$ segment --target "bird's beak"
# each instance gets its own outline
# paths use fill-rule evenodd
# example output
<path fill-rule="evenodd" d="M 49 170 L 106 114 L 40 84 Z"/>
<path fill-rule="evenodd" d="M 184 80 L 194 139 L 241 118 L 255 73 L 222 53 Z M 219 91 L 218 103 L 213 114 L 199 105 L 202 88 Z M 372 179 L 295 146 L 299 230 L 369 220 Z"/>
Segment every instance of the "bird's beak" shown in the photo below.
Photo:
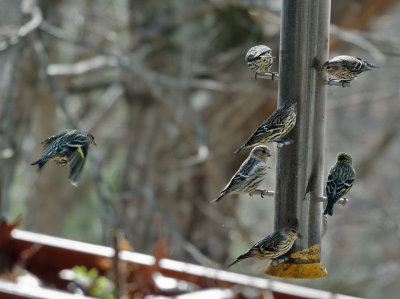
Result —
<path fill-rule="evenodd" d="M 97 147 L 97 145 L 95 141 L 94 140 L 92 141 L 93 145 Z"/>
<path fill-rule="evenodd" d="M 298 235 L 298 238 L 302 238 L 304 236 L 300 233 L 296 234 Z"/>
<path fill-rule="evenodd" d="M 267 153 L 267 157 L 272 157 L 272 154 L 271 153 Z"/>

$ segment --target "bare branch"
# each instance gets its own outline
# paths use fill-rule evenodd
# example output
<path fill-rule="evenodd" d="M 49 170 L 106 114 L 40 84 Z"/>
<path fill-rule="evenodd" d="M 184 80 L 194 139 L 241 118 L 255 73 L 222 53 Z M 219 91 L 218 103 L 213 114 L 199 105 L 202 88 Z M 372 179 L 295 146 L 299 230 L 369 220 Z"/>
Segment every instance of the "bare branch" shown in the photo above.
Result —
<path fill-rule="evenodd" d="M 2 35 L 2 40 L 0 40 L 0 52 L 5 50 L 12 46 L 17 44 L 25 37 L 39 27 L 43 19 L 42 13 L 35 0 L 24 0 L 21 4 L 21 10 L 24 15 L 29 15 L 31 18 L 27 22 L 17 29 L 10 29 L 8 33 Z"/>
<path fill-rule="evenodd" d="M 48 75 L 53 76 L 62 76 L 81 75 L 87 72 L 94 71 L 102 68 L 109 67 L 114 67 L 118 65 L 117 60 L 113 57 L 107 57 L 102 55 L 98 55 L 86 60 L 80 61 L 73 64 L 52 64 L 48 65 L 47 70 Z"/>
<path fill-rule="evenodd" d="M 209 258 L 203 254 L 201 252 L 197 247 L 183 237 L 181 233 L 175 229 L 175 228 L 172 224 L 160 210 L 157 206 L 155 198 L 153 192 L 149 188 L 145 187 L 140 191 L 145 197 L 147 201 L 150 206 L 153 213 L 159 215 L 163 220 L 168 231 L 173 239 L 182 245 L 182 246 L 196 261 L 205 266 L 207 265 L 209 266 L 217 264 Z"/>
<path fill-rule="evenodd" d="M 121 99 L 124 92 L 123 87 L 119 84 L 114 84 L 109 86 L 98 101 L 100 103 L 105 103 L 101 106 L 97 105 L 98 108 L 93 111 L 84 121 L 81 125 L 81 127 L 86 128 L 87 131 L 92 131 L 93 128 L 98 125 L 111 108 L 117 103 L 119 99 Z"/>
<path fill-rule="evenodd" d="M 45 75 L 48 82 L 50 88 L 55 98 L 58 102 L 68 121 L 73 127 L 78 129 L 78 123 L 76 119 L 71 115 L 66 107 L 66 94 L 62 92 L 59 88 L 57 83 L 54 77 L 50 76 L 47 72 L 48 65 L 48 59 L 43 45 L 37 33 L 38 32 L 33 32 L 29 37 L 40 66 Z"/>
<path fill-rule="evenodd" d="M 38 28 L 43 20 L 42 12 L 41 11 L 38 5 L 36 0 L 24 0 L 21 5 L 22 13 L 26 14 L 31 16 L 31 19 L 29 21 L 19 28 L 18 33 L 18 37 L 22 38 L 26 36 L 31 32 Z"/>
<path fill-rule="evenodd" d="M 347 29 L 344 29 L 333 24 L 331 24 L 330 29 L 331 34 L 335 35 L 340 39 L 347 42 L 355 45 L 365 50 L 370 53 L 370 55 L 374 58 L 377 63 L 383 63 L 386 59 L 385 55 L 381 52 L 377 46 L 365 38 L 359 33 L 355 31 L 351 31 Z"/>

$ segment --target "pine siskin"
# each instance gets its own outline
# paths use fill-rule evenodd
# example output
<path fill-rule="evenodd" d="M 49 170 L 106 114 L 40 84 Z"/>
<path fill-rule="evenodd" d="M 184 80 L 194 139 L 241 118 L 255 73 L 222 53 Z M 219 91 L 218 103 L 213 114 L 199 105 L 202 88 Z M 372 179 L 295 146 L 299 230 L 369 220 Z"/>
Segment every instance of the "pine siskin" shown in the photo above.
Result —
<path fill-rule="evenodd" d="M 379 68 L 359 58 L 353 56 L 341 55 L 342 56 L 337 56 L 327 61 L 322 65 L 321 70 L 327 72 L 328 74 L 333 76 L 341 81 L 346 81 L 348 82 L 354 80 L 357 76 L 363 72 L 375 69 L 375 68 Z"/>
<path fill-rule="evenodd" d="M 264 45 L 258 45 L 251 48 L 250 48 L 246 54 L 245 59 L 250 69 L 254 71 L 255 73 L 255 78 L 257 78 L 257 74 L 258 72 L 263 73 L 267 73 L 271 72 L 269 70 L 272 65 L 273 61 L 273 58 L 271 54 L 271 50 L 268 46 Z"/>
<path fill-rule="evenodd" d="M 266 173 L 268 168 L 266 163 L 268 158 L 272 156 L 270 150 L 267 146 L 261 145 L 253 148 L 250 154 L 246 160 L 242 164 L 239 169 L 231 179 L 230 181 L 226 186 L 221 192 L 218 198 L 211 203 L 219 202 L 225 195 L 235 193 L 251 193 L 255 191 L 257 187 L 262 181 Z"/>
<path fill-rule="evenodd" d="M 297 107 L 297 102 L 292 99 L 290 99 L 286 101 L 285 100 L 284 104 L 271 114 L 260 126 L 246 142 L 238 149 L 233 153 L 237 154 L 245 148 L 253 146 L 259 144 L 271 142 L 278 142 L 282 141 L 282 138 L 286 135 L 292 130 L 296 123 Z"/>
<path fill-rule="evenodd" d="M 247 258 L 271 259 L 280 257 L 289 251 L 292 247 L 296 239 L 303 237 L 298 231 L 298 230 L 292 227 L 285 227 L 269 235 L 262 240 L 258 242 L 254 245 L 245 253 L 236 258 L 237 259 L 226 268 L 228 268 L 240 261 Z"/>
<path fill-rule="evenodd" d="M 30 165 L 38 165 L 39 170 L 45 165 L 48 160 L 53 160 L 58 164 L 62 166 L 69 164 L 70 168 L 70 173 L 69 178 L 72 184 L 76 186 L 82 169 L 84 165 L 88 153 L 89 145 L 96 145 L 93 135 L 89 133 L 76 130 L 65 130 L 58 134 L 50 137 L 41 142 L 41 143 L 46 151 L 42 158 Z"/>
<path fill-rule="evenodd" d="M 350 190 L 353 185 L 355 178 L 355 172 L 352 166 L 352 158 L 350 154 L 344 153 L 338 153 L 336 160 L 336 164 L 330 169 L 327 181 L 326 189 L 327 199 L 327 205 L 323 215 L 329 214 L 331 217 L 333 214 L 333 207 L 338 200 L 342 197 Z"/>

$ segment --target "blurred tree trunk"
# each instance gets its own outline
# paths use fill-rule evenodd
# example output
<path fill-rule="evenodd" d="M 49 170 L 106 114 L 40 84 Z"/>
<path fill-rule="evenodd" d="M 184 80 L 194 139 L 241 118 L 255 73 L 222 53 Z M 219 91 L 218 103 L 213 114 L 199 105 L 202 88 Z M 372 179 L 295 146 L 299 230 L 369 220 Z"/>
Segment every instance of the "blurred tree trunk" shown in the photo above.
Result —
<path fill-rule="evenodd" d="M 61 167 L 50 161 L 45 166 L 40 172 L 32 167 L 31 171 L 36 173 L 33 180 L 32 192 L 29 203 L 29 212 L 27 216 L 26 222 L 28 229 L 48 234 L 59 235 L 60 231 L 64 224 L 64 219 L 69 213 L 74 204 L 81 199 L 80 194 L 86 190 L 84 186 L 81 185 L 77 188 L 71 185 L 68 179 L 69 171 L 68 167 Z M 25 64 L 33 66 L 24 75 L 27 82 L 32 82 L 29 86 L 24 86 L 25 89 L 32 89 L 24 93 L 31 95 L 29 101 L 34 101 L 34 110 L 32 110 L 35 125 L 32 129 L 33 135 L 35 142 L 35 149 L 32 155 L 33 162 L 42 156 L 43 150 L 40 142 L 46 138 L 57 133 L 62 130 L 71 128 L 63 126 L 66 122 L 61 111 L 57 111 L 59 107 L 54 95 L 50 89 L 43 68 L 40 64 L 34 52 L 32 41 L 28 50 L 30 55 L 26 59 Z M 50 1 L 41 6 L 45 19 L 56 24 L 61 19 L 59 9 L 62 1 L 52 2 Z M 38 33 L 35 38 L 41 38 L 50 61 L 52 56 L 58 56 L 58 51 L 57 44 L 53 44 L 47 45 L 45 40 Z M 38 74 L 44 74 L 39 77 Z"/>
<path fill-rule="evenodd" d="M 0 204 L 1 216 L 7 216 L 9 205 L 9 195 L 12 179 L 14 174 L 17 152 L 17 148 L 15 140 L 15 91 L 17 83 L 17 75 L 21 51 L 21 47 L 20 43 L 14 44 L 15 42 L 19 42 L 17 38 L 17 32 L 22 23 L 21 1 L 0 1 L 0 27 L 2 31 L 0 41 L 2 50 L 0 53 L 0 167 L 1 171 L 0 182 Z"/>

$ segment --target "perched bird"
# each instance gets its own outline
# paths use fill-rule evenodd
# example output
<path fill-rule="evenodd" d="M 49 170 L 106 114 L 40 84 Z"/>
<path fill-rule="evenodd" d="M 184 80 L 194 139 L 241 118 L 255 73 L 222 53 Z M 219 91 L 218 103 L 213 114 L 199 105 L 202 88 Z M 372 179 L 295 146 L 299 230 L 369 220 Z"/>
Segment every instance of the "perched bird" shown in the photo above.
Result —
<path fill-rule="evenodd" d="M 345 81 L 348 82 L 354 80 L 360 73 L 378 68 L 375 66 L 359 58 L 353 56 L 341 55 L 342 56 L 337 56 L 327 61 L 322 65 L 321 70 L 327 72 L 328 74 L 333 76 L 341 81 Z"/>
<path fill-rule="evenodd" d="M 58 164 L 62 166 L 69 164 L 70 168 L 70 173 L 69 178 L 72 184 L 76 186 L 82 169 L 84 165 L 88 153 L 89 145 L 96 145 L 93 135 L 91 133 L 74 130 L 65 130 L 58 134 L 50 137 L 41 142 L 45 151 L 43 157 L 30 165 L 38 165 L 39 170 L 45 165 L 48 160 L 53 160 Z"/>
<path fill-rule="evenodd" d="M 228 268 L 240 261 L 247 258 L 271 259 L 280 257 L 289 251 L 292 247 L 296 239 L 303 237 L 296 228 L 290 227 L 284 227 L 273 233 L 269 235 L 262 240 L 258 242 L 254 245 L 245 253 L 236 258 L 236 260 L 226 267 Z"/>
<path fill-rule="evenodd" d="M 341 198 L 352 188 L 355 178 L 355 172 L 352 166 L 352 158 L 350 154 L 344 153 L 339 153 L 336 158 L 336 164 L 330 169 L 327 181 L 326 189 L 327 201 L 327 205 L 323 214 L 325 215 L 328 214 L 331 216 L 333 215 L 333 207 L 337 201 Z"/>
<path fill-rule="evenodd" d="M 251 193 L 255 191 L 257 187 L 262 181 L 266 173 L 268 168 L 267 163 L 268 158 L 272 156 L 270 150 L 267 146 L 261 145 L 253 148 L 250 154 L 246 160 L 242 164 L 239 169 L 231 179 L 229 183 L 226 186 L 221 192 L 218 198 L 211 203 L 219 202 L 224 196 L 228 194 L 239 193 Z"/>
<path fill-rule="evenodd" d="M 297 107 L 297 102 L 292 99 L 290 99 L 286 101 L 285 100 L 284 104 L 271 114 L 259 127 L 253 134 L 241 147 L 237 149 L 234 153 L 237 154 L 245 148 L 253 146 L 259 144 L 271 142 L 278 142 L 282 141 L 282 138 L 286 135 L 292 130 L 296 123 Z"/>
<path fill-rule="evenodd" d="M 257 73 L 267 73 L 271 72 L 269 70 L 272 65 L 273 62 L 273 58 L 271 54 L 271 50 L 268 46 L 264 45 L 258 45 L 249 49 L 247 53 L 246 54 L 245 59 L 250 69 L 254 71 L 255 73 L 255 77 L 257 80 Z"/>

